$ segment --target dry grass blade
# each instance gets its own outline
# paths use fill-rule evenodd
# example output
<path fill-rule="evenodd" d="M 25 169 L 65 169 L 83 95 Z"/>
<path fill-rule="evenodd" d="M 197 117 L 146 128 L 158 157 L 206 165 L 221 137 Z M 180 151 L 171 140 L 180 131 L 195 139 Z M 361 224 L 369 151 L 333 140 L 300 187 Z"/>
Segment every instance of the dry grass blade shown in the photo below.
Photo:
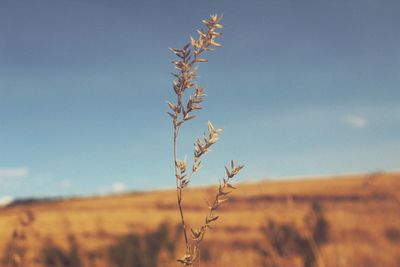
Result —
<path fill-rule="evenodd" d="M 173 155 L 175 174 L 177 199 L 186 250 L 184 256 L 177 260 L 184 266 L 192 266 L 199 254 L 199 246 L 204 236 L 206 229 L 211 228 L 210 224 L 218 220 L 218 216 L 213 214 L 223 202 L 227 200 L 227 196 L 234 187 L 229 182 L 244 166 L 239 166 L 235 167 L 232 160 L 230 172 L 226 167 L 227 177 L 223 179 L 217 194 L 203 225 L 197 231 L 191 228 L 192 240 L 189 241 L 183 208 L 183 189 L 188 186 L 194 173 L 198 172 L 201 166 L 201 158 L 210 151 L 211 147 L 216 143 L 220 136 L 222 129 L 215 128 L 211 122 L 208 122 L 208 134 L 204 133 L 202 138 L 197 138 L 194 145 L 194 154 L 193 163 L 189 174 L 186 160 L 178 160 L 177 145 L 179 132 L 184 123 L 195 118 L 194 111 L 202 109 L 201 105 L 204 99 L 207 95 L 204 92 L 206 88 L 198 87 L 196 81 L 198 64 L 208 62 L 204 55 L 205 51 L 211 51 L 218 47 L 223 46 L 215 40 L 222 34 L 216 30 L 224 28 L 221 22 L 222 16 L 215 15 L 211 15 L 209 19 L 202 21 L 206 29 L 197 30 L 198 35 L 197 39 L 190 37 L 190 42 L 180 49 L 176 48 L 169 48 L 179 59 L 172 61 L 177 72 L 172 74 L 175 78 L 172 84 L 173 89 L 176 96 L 176 102 L 167 102 L 170 111 L 168 113 L 172 120 L 173 128 Z M 193 89 L 194 92 L 185 100 L 185 92 L 189 89 Z"/>

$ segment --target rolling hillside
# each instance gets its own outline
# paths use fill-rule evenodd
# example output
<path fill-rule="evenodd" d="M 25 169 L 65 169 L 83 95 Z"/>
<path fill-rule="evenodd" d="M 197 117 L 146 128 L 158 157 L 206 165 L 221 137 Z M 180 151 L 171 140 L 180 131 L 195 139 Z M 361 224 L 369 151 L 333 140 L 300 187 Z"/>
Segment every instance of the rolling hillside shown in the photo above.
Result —
<path fill-rule="evenodd" d="M 375 173 L 375 174 L 263 182 L 238 184 L 238 188 L 227 203 L 219 211 L 220 218 L 206 235 L 202 251 L 202 266 L 360 266 L 364 267 L 375 266 L 400 267 L 400 173 Z M 125 258 L 127 237 L 137 236 L 141 240 L 140 250 L 144 257 L 155 258 L 159 266 L 178 266 L 175 260 L 182 251 L 182 240 L 178 230 L 179 216 L 176 204 L 176 195 L 173 190 L 152 192 L 46 201 L 36 201 L 16 203 L 0 209 L 0 266 L 11 266 L 10 259 L 18 253 L 22 266 L 118 266 Z M 206 199 L 212 199 L 217 187 L 188 189 L 184 193 L 184 206 L 189 226 L 199 227 L 207 211 Z M 25 226 L 19 224 L 17 219 L 28 210 L 34 215 L 34 221 Z M 151 236 L 155 236 L 155 240 L 167 240 L 154 250 L 157 255 L 151 255 L 148 244 Z M 16 229 L 24 234 L 23 238 L 11 238 Z M 310 224 L 310 218 L 324 224 Z M 159 229 L 167 229 L 167 236 Z M 59 261 L 60 254 L 64 259 Z"/>

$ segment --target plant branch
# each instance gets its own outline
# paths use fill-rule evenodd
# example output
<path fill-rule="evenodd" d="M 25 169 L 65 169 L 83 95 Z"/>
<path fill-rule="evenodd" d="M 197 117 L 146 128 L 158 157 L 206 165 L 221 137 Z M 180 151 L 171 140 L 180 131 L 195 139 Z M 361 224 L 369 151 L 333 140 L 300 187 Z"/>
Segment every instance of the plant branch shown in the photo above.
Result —
<path fill-rule="evenodd" d="M 183 211 L 182 206 L 182 188 L 180 183 L 180 179 L 178 179 L 179 173 L 178 175 L 177 158 L 177 140 L 179 132 L 179 126 L 175 126 L 174 129 L 174 136 L 173 140 L 174 148 L 174 159 L 175 173 L 176 179 L 177 197 L 178 205 L 180 213 L 181 221 L 185 242 L 186 250 L 187 254 L 190 250 L 187 234 Z"/>

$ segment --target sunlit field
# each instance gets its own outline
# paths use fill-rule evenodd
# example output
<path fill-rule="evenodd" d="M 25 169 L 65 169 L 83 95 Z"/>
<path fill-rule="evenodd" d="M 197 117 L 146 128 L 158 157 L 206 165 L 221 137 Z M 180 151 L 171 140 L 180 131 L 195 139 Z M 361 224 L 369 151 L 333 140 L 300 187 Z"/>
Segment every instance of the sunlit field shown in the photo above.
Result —
<path fill-rule="evenodd" d="M 242 183 L 228 204 L 220 208 L 220 222 L 206 235 L 201 252 L 201 266 L 361 266 L 365 267 L 380 266 L 400 266 L 400 173 L 374 173 L 374 174 L 337 177 Z M 11 266 L 11 258 L 18 254 L 21 259 L 22 266 L 179 266 L 176 261 L 183 242 L 179 227 L 179 217 L 176 207 L 176 192 L 162 191 L 95 197 L 55 200 L 29 201 L 12 204 L 0 210 L 0 236 L 1 266 Z M 201 222 L 206 209 L 205 198 L 211 199 L 215 193 L 216 187 L 187 189 L 185 195 L 188 224 L 195 227 L 195 223 Z M 33 223 L 21 227 L 17 218 L 29 210 L 34 214 Z M 24 232 L 26 238 L 20 239 L 12 238 L 16 228 Z"/>

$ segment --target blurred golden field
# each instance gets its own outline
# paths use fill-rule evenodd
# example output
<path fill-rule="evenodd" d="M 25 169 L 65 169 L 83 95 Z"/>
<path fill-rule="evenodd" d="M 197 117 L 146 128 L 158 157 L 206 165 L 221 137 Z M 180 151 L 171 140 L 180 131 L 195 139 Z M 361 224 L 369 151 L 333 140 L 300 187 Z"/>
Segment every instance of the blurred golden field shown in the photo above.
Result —
<path fill-rule="evenodd" d="M 372 173 L 374 174 L 279 181 L 268 181 L 238 184 L 238 189 L 234 191 L 231 198 L 219 211 L 220 218 L 213 229 L 207 232 L 202 248 L 201 266 L 279 266 L 366 267 L 379 266 L 400 267 L 400 173 Z M 45 201 L 29 201 L 13 204 L 0 209 L 0 266 L 13 266 L 11 258 L 18 253 L 21 266 L 179 266 L 175 259 L 181 256 L 183 239 L 179 234 L 179 215 L 176 203 L 176 192 L 172 190 L 151 192 Z M 198 227 L 204 219 L 207 209 L 206 199 L 212 200 L 217 188 L 211 187 L 184 190 L 184 206 L 189 226 Z M 18 217 L 29 209 L 35 216 L 33 223 L 25 227 L 19 226 Z M 323 218 L 322 228 L 317 231 L 308 222 L 314 217 Z M 22 228 L 25 236 L 17 240 L 12 236 L 16 228 Z M 317 216 L 312 207 L 319 207 Z M 142 256 L 147 259 L 134 258 Z"/>

